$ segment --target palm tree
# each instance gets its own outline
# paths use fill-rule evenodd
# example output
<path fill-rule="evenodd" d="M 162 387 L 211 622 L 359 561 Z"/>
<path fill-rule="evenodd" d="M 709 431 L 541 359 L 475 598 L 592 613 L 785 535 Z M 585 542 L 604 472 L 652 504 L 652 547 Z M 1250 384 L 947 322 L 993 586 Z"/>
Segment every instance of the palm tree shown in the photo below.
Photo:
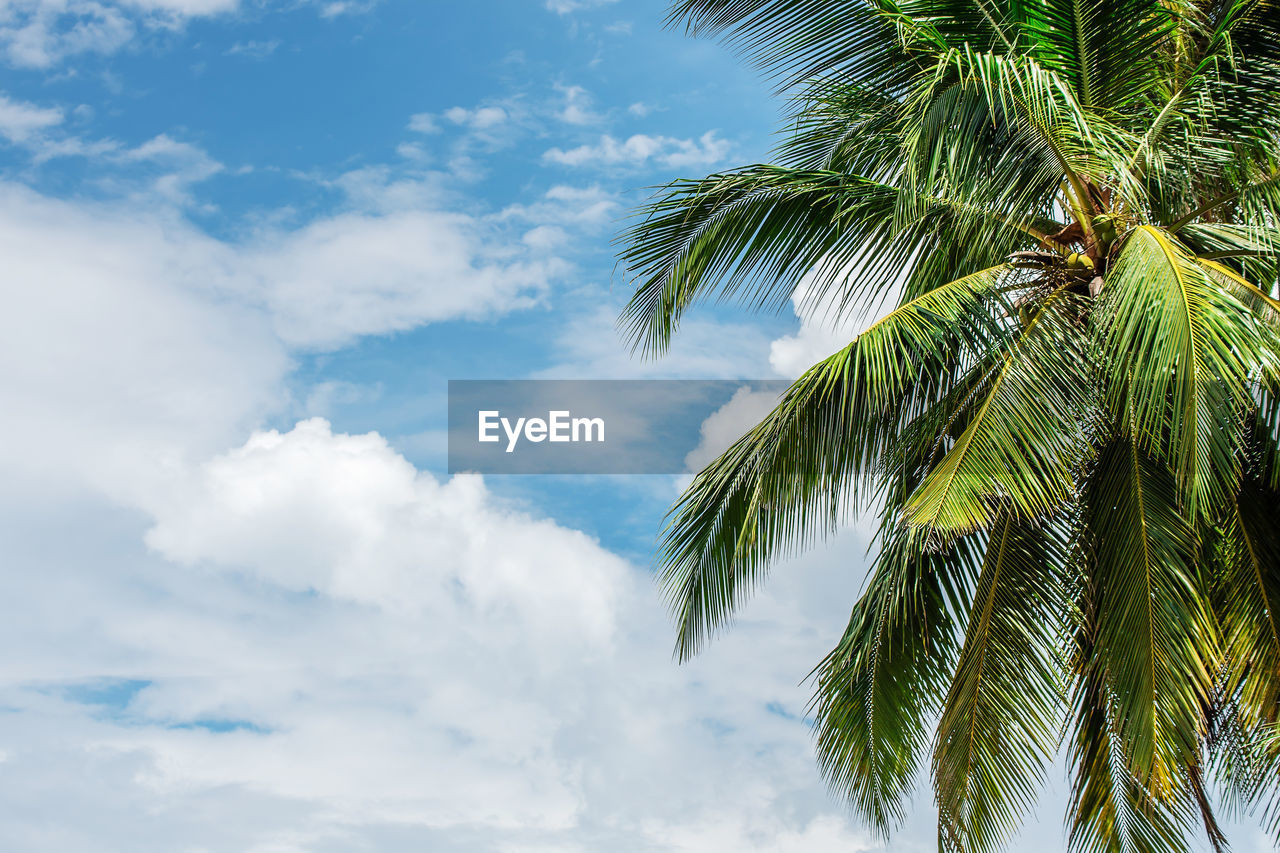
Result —
<path fill-rule="evenodd" d="M 622 321 L 641 351 L 662 352 L 691 305 L 716 297 L 763 309 L 785 305 L 803 277 L 813 300 L 845 314 L 887 300 L 896 307 L 793 384 L 775 410 L 698 475 L 671 512 L 658 557 L 677 620 L 679 656 L 697 653 L 778 559 L 833 532 L 859 510 L 880 512 L 876 559 L 843 637 L 813 673 L 817 750 L 824 775 L 867 821 L 887 835 L 901 822 L 918 771 L 929 753 L 941 849 L 991 851 L 1011 839 L 1056 755 L 1070 764 L 1069 841 L 1075 851 L 1183 851 L 1201 832 L 1223 849 L 1217 811 L 1256 814 L 1275 832 L 1280 799 L 1280 303 L 1276 297 L 1280 235 L 1280 13 L 1276 0 L 680 0 L 670 15 L 696 33 L 721 34 L 777 75 L 795 107 L 775 162 L 668 184 L 626 234 L 623 261 L 636 286 Z"/>

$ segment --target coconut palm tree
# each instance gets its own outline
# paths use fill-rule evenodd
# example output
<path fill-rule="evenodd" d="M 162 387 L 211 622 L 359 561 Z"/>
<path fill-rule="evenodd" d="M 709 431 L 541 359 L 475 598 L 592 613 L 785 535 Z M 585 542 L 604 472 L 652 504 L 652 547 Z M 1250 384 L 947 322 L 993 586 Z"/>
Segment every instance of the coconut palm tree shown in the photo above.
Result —
<path fill-rule="evenodd" d="M 880 513 L 875 560 L 843 637 L 814 671 L 813 715 L 821 770 L 865 820 L 888 835 L 901 821 L 919 769 L 931 769 L 941 849 L 988 851 L 1004 845 L 1032 806 L 1049 765 L 1062 756 L 1072 776 L 1066 828 L 1074 851 L 1162 851 L 1226 845 L 1216 814 L 1254 814 L 1275 832 L 1280 793 L 1280 303 L 1276 297 L 1280 232 L 1280 10 L 1276 0 L 681 0 L 670 14 L 696 33 L 720 34 L 775 74 L 792 99 L 792 118 L 774 161 L 665 186 L 624 237 L 623 261 L 636 287 L 621 321 L 643 352 L 661 353 L 691 305 L 726 298 L 760 310 L 786 305 L 803 278 L 810 300 L 843 315 L 875 306 L 893 309 L 796 381 L 770 414 L 697 476 L 671 512 L 658 554 L 684 658 L 697 652 L 780 558 L 833 532 L 859 511 Z"/>

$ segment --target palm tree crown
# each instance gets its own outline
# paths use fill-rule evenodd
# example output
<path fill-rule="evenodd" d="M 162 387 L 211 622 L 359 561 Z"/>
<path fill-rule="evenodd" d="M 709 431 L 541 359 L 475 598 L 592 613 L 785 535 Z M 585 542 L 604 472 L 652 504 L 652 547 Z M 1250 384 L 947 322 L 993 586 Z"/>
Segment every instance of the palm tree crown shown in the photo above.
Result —
<path fill-rule="evenodd" d="M 1215 811 L 1255 812 L 1275 831 L 1280 760 L 1280 302 L 1275 299 L 1280 226 L 1280 9 L 1274 0 L 681 0 L 671 14 L 696 32 L 721 33 L 777 75 L 794 98 L 794 119 L 774 163 L 669 184 L 625 237 L 624 260 L 636 287 L 622 320 L 642 350 L 663 351 L 688 307 L 708 298 L 734 298 L 758 309 L 784 305 L 804 277 L 812 300 L 843 313 L 889 298 L 897 307 L 796 381 L 773 412 L 697 476 L 673 510 L 660 549 L 664 581 L 678 619 L 678 653 L 693 655 L 779 557 L 816 540 L 868 506 L 881 511 L 876 561 L 844 635 L 814 672 L 817 743 L 822 771 L 864 818 L 886 833 L 901 822 L 916 772 L 929 755 L 943 849 L 989 851 L 1006 843 L 1033 802 L 1049 763 L 1064 753 L 1073 776 L 1066 830 L 1075 851 L 1182 851 L 1203 831 L 1215 847 L 1225 846 Z"/>

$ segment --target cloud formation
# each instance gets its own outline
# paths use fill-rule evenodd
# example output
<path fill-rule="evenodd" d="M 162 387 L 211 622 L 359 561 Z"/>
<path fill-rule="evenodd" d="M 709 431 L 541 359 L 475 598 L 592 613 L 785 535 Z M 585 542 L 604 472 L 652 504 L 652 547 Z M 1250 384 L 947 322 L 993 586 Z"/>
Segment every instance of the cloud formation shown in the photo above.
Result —
<path fill-rule="evenodd" d="M 607 134 L 600 137 L 598 142 L 578 146 L 566 150 L 558 147 L 547 150 L 543 156 L 544 162 L 574 168 L 638 167 L 652 163 L 667 168 L 684 168 L 707 167 L 723 161 L 732 149 L 731 143 L 718 137 L 715 131 L 709 131 L 694 139 L 636 134 L 622 140 Z"/>

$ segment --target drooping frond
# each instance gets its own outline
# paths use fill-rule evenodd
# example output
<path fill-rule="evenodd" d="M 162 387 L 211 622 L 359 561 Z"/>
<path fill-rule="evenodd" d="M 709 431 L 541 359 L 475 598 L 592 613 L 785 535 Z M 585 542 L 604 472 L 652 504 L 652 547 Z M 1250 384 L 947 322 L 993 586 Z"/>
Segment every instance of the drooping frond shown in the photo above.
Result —
<path fill-rule="evenodd" d="M 1122 737 L 1119 733 L 1104 671 L 1091 663 L 1092 646 L 1085 644 L 1079 658 L 1084 669 L 1073 700 L 1076 708 L 1068 755 L 1074 770 L 1068 816 L 1068 842 L 1071 853 L 1163 853 L 1185 849 L 1184 838 L 1186 815 L 1153 798 L 1149 792 L 1133 775 L 1124 758 Z"/>
<path fill-rule="evenodd" d="M 1138 446 L 1177 473 L 1184 504 L 1192 513 L 1211 513 L 1226 504 L 1239 481 L 1242 437 L 1242 412 L 1252 408 L 1252 378 L 1258 364 L 1267 359 L 1265 339 L 1253 314 L 1216 282 L 1211 273 L 1163 231 L 1146 226 L 1135 229 L 1122 248 L 1099 311 L 1110 404 L 1115 418 L 1127 423 Z"/>
<path fill-rule="evenodd" d="M 1063 675 L 1059 652 L 1066 622 L 1063 581 L 1064 547 L 1053 527 L 1034 528 L 1006 513 L 991 533 L 969 616 L 962 649 L 938 725 L 933 767 L 941 839 L 958 839 L 957 849 L 976 852 L 996 850 L 1008 839 L 1034 801 L 1045 768 L 1056 749 L 1062 709 Z"/>
<path fill-rule="evenodd" d="M 1195 569 L 1196 533 L 1185 516 L 1175 479 L 1130 439 L 1114 440 L 1101 454 L 1086 486 L 1083 499 L 1088 603 L 1096 628 L 1091 665 L 1102 682 L 1108 730 L 1126 778 L 1165 813 L 1185 816 L 1178 837 L 1186 835 L 1193 803 L 1186 770 L 1199 765 L 1204 719 L 1211 700 L 1218 646 L 1204 579 Z M 1165 835 L 1171 827 L 1139 823 L 1139 837 Z M 1095 815 L 1081 817 L 1086 825 L 1101 818 L 1095 807 Z M 1124 796 L 1123 785 L 1112 796 Z M 1180 840 L 1172 849 L 1181 849 L 1186 845 Z"/>
<path fill-rule="evenodd" d="M 975 399 L 965 429 L 906 504 L 906 520 L 934 542 L 992 527 L 1001 513 L 1011 513 L 1025 520 L 1043 517 L 1067 500 L 1075 490 L 1077 472 L 1092 450 L 1092 432 L 1097 421 L 1087 373 L 1086 355 L 1074 330 L 1075 304 L 1065 289 L 1052 292 L 1027 318 L 990 382 Z"/>
<path fill-rule="evenodd" d="M 956 652 L 956 631 L 952 612 L 966 600 L 965 589 L 973 572 L 972 543 L 963 543 L 940 554 L 922 552 L 900 528 L 886 527 L 883 532 L 885 540 L 863 595 L 856 604 L 842 639 L 815 671 L 816 690 L 813 705 L 820 767 L 833 788 L 845 795 L 860 815 L 885 836 L 903 820 L 928 735 L 928 720 L 935 712 Z"/>
<path fill-rule="evenodd" d="M 839 522 L 902 425 L 945 390 L 954 366 L 982 353 L 1002 335 L 999 287 L 1006 269 L 1000 266 L 950 283 L 896 309 L 834 355 L 809 370 L 788 390 L 775 410 L 696 477 L 671 514 L 661 547 L 663 581 L 675 611 L 679 629 L 678 652 L 683 658 L 693 653 L 761 577 L 767 564 L 831 530 Z"/>
<path fill-rule="evenodd" d="M 1222 631 L 1226 669 L 1220 690 L 1226 702 L 1231 742 L 1226 743 L 1219 765 L 1227 786 L 1245 806 L 1256 803 L 1274 788 L 1280 768 L 1280 743 L 1269 742 L 1267 734 L 1280 720 L 1280 623 L 1280 493 L 1249 479 L 1243 486 L 1217 536 L 1215 546 L 1218 618 Z"/>

